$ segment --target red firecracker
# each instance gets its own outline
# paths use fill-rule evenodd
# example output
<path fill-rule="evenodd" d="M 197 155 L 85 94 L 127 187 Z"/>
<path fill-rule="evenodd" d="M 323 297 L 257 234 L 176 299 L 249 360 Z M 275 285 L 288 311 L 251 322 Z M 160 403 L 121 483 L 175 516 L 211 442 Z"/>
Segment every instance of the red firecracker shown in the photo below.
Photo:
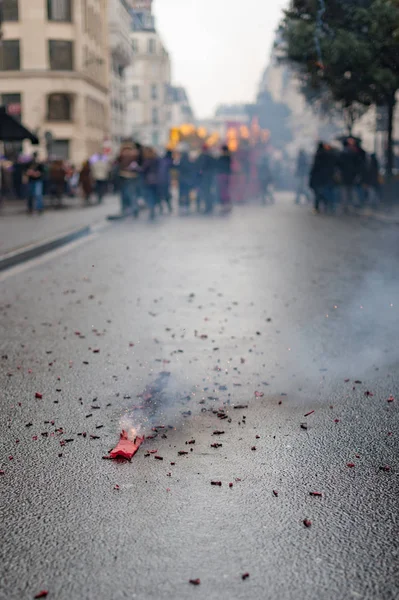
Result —
<path fill-rule="evenodd" d="M 144 441 L 144 437 L 137 436 L 133 442 L 128 437 L 127 432 L 123 430 L 120 436 L 120 439 L 116 447 L 111 451 L 109 456 L 111 459 L 122 458 L 126 459 L 131 460 L 141 445 Z"/>

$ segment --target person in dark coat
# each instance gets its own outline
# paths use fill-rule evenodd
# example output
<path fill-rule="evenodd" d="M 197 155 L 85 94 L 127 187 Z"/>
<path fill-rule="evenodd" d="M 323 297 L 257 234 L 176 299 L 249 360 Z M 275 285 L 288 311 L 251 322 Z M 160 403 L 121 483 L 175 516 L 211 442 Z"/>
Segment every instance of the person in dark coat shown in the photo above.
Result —
<path fill-rule="evenodd" d="M 192 191 L 195 187 L 197 182 L 197 165 L 196 161 L 190 158 L 188 152 L 183 151 L 180 158 L 176 163 L 179 175 L 179 208 L 188 213 L 190 206 L 190 196 Z"/>
<path fill-rule="evenodd" d="M 151 220 L 155 218 L 155 207 L 158 202 L 159 178 L 159 159 L 155 151 L 151 148 L 144 149 L 144 159 L 142 168 L 145 193 L 145 197 L 150 213 L 150 218 Z"/>
<path fill-rule="evenodd" d="M 170 172 L 173 165 L 173 158 L 171 150 L 167 150 L 166 154 L 159 161 L 158 184 L 158 195 L 161 214 L 162 212 L 162 203 L 165 202 L 167 206 L 170 214 L 172 212 L 171 195 L 171 179 Z"/>
<path fill-rule="evenodd" d="M 198 168 L 199 180 L 197 200 L 197 204 L 198 212 L 200 212 L 203 206 L 205 214 L 210 214 L 213 210 L 213 188 L 215 176 L 215 160 L 209 151 L 206 145 L 204 145 L 201 153 L 198 159 Z"/>
<path fill-rule="evenodd" d="M 307 185 L 307 179 L 309 175 L 309 162 L 308 157 L 305 151 L 301 149 L 298 155 L 297 162 L 296 175 L 298 183 L 297 184 L 297 189 L 295 203 L 300 204 L 302 195 L 305 197 L 306 202 L 310 202 L 310 197 Z"/>
<path fill-rule="evenodd" d="M 218 183 L 218 188 L 219 196 L 223 211 L 227 211 L 231 209 L 230 181 L 231 177 L 231 155 L 227 145 L 222 146 L 222 153 L 218 160 L 217 167 L 218 177 L 217 175 Z"/>
<path fill-rule="evenodd" d="M 364 201 L 364 186 L 367 172 L 366 159 L 366 153 L 357 141 L 353 138 L 347 138 L 344 142 L 344 148 L 339 157 L 339 165 L 342 181 L 342 203 L 345 211 L 349 206 L 362 205 Z"/>
<path fill-rule="evenodd" d="M 319 142 L 310 173 L 309 186 L 314 192 L 314 212 L 318 214 L 320 207 L 320 201 L 324 201 L 326 208 L 332 212 L 335 212 L 336 196 L 336 184 L 337 162 L 337 157 L 329 145 Z"/>

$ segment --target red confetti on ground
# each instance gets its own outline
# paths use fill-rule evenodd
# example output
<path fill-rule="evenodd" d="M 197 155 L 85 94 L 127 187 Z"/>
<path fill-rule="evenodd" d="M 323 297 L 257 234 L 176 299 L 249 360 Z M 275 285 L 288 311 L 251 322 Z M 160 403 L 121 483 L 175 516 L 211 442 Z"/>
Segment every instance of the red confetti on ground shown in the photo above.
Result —
<path fill-rule="evenodd" d="M 100 349 L 93 349 L 93 353 L 100 353 Z"/>
<path fill-rule="evenodd" d="M 335 419 L 334 421 L 335 423 L 339 423 L 341 421 L 339 419 Z"/>
<path fill-rule="evenodd" d="M 351 468 L 355 467 L 355 464 L 353 463 L 347 463 L 347 467 Z"/>
<path fill-rule="evenodd" d="M 313 410 L 309 412 L 304 415 L 304 417 L 308 417 L 309 416 L 315 412 L 314 410 Z"/>
<path fill-rule="evenodd" d="M 252 446 L 251 449 L 252 451 L 256 451 L 256 446 Z"/>
<path fill-rule="evenodd" d="M 260 439 L 260 436 L 258 435 L 256 435 L 256 439 Z"/>
<path fill-rule="evenodd" d="M 115 490 L 119 490 L 120 488 L 120 487 L 117 483 L 114 487 Z"/>
<path fill-rule="evenodd" d="M 156 455 L 154 458 L 158 460 L 164 461 L 162 460 L 164 460 L 163 457 Z"/>
<path fill-rule="evenodd" d="M 364 394 L 366 395 L 364 396 L 372 396 L 370 397 L 374 396 L 374 394 L 367 390 Z"/>
<path fill-rule="evenodd" d="M 150 455 L 151 454 L 157 454 L 158 450 L 157 449 L 155 450 L 150 450 L 148 451 Z"/>
<path fill-rule="evenodd" d="M 310 492 L 310 494 L 311 496 L 322 497 L 322 493 L 320 492 Z"/>
<path fill-rule="evenodd" d="M 277 490 L 273 490 L 273 495 L 276 497 L 278 497 L 278 491 Z"/>
<path fill-rule="evenodd" d="M 211 481 L 211 485 L 218 486 L 222 486 L 222 482 L 220 481 Z"/>
<path fill-rule="evenodd" d="M 391 395 L 390 395 L 387 401 L 389 403 L 394 402 L 394 397 Z"/>
<path fill-rule="evenodd" d="M 137 436 L 134 441 L 134 442 L 128 439 L 127 432 L 123 430 L 120 436 L 120 440 L 115 448 L 111 451 L 109 456 L 111 459 L 115 459 L 119 457 L 131 460 L 138 450 L 141 445 L 144 441 L 144 437 Z"/>
<path fill-rule="evenodd" d="M 181 456 L 190 454 L 186 451 L 178 451 L 178 455 Z"/>
<path fill-rule="evenodd" d="M 0 475 L 4 475 L 5 473 L 5 471 L 4 470 L 0 470 Z"/>
<path fill-rule="evenodd" d="M 225 433 L 225 431 L 217 430 L 216 429 L 213 433 L 213 435 L 221 435 Z"/>
<path fill-rule="evenodd" d="M 49 593 L 48 590 L 42 590 L 33 597 L 36 599 L 45 598 L 48 594 Z"/>
<path fill-rule="evenodd" d="M 35 394 L 35 398 L 40 399 L 42 399 L 43 395 L 42 393 L 36 392 Z"/>
<path fill-rule="evenodd" d="M 312 523 L 309 519 L 304 519 L 303 522 L 304 526 L 308 528 L 311 527 Z"/>
<path fill-rule="evenodd" d="M 255 397 L 260 398 L 260 397 L 264 397 L 264 393 L 263 392 L 255 391 Z"/>
<path fill-rule="evenodd" d="M 245 573 L 241 576 L 243 581 L 244 580 L 245 580 L 250 577 L 249 573 Z"/>
<path fill-rule="evenodd" d="M 198 586 L 201 582 L 199 578 L 195 579 L 190 579 L 189 582 L 190 584 Z"/>
<path fill-rule="evenodd" d="M 390 470 L 390 466 L 386 465 L 385 466 L 381 466 L 380 469 L 381 470 L 385 472 L 389 472 Z"/>
<path fill-rule="evenodd" d="M 229 488 L 232 488 L 233 487 L 233 483 L 231 481 L 229 484 Z"/>

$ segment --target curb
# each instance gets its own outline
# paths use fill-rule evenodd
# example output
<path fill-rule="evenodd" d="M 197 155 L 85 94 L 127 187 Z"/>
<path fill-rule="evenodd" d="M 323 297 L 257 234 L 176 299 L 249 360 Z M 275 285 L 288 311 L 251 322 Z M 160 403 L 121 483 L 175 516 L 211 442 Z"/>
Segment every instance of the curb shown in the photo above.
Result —
<path fill-rule="evenodd" d="M 48 252 L 58 248 L 78 239 L 89 235 L 92 231 L 92 226 L 86 226 L 68 232 L 54 238 L 41 242 L 27 246 L 21 249 L 10 252 L 0 257 L 0 272 L 32 259 L 40 256 Z"/>

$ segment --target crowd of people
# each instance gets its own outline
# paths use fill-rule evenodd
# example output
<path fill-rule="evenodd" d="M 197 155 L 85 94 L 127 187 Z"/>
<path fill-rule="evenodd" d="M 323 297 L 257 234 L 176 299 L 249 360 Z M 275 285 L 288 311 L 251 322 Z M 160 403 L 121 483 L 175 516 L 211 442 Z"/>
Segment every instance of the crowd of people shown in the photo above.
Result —
<path fill-rule="evenodd" d="M 119 154 L 113 159 L 101 152 L 93 155 L 85 161 L 79 170 L 67 161 L 57 160 L 40 161 L 37 154 L 13 162 L 3 160 L 1 167 L 1 193 L 3 197 L 12 196 L 26 200 L 28 212 L 42 212 L 44 208 L 43 197 L 49 198 L 51 203 L 60 204 L 64 196 L 81 197 L 84 205 L 101 204 L 108 191 L 120 194 L 120 216 L 131 215 L 137 219 L 142 208 L 147 205 L 150 220 L 165 210 L 172 212 L 172 194 L 177 200 L 180 214 L 186 214 L 193 209 L 200 213 L 211 214 L 217 206 L 222 213 L 230 212 L 233 203 L 258 199 L 264 204 L 274 202 L 273 190 L 278 181 L 278 174 L 281 165 L 266 146 L 242 148 L 231 154 L 227 146 L 208 148 L 205 144 L 200 151 L 182 147 L 177 150 L 160 153 L 132 141 L 122 143 Z M 312 162 L 304 150 L 299 151 L 296 168 L 297 185 L 295 203 L 313 202 L 315 212 L 335 213 L 339 206 L 345 213 L 351 206 L 362 207 L 367 202 L 377 206 L 381 197 L 379 164 L 375 154 L 367 155 L 357 138 L 343 138 L 343 148 L 339 150 L 324 142 L 319 143 Z"/>
<path fill-rule="evenodd" d="M 326 213 L 335 213 L 339 206 L 343 212 L 347 212 L 351 207 L 362 208 L 367 203 L 374 207 L 378 205 L 381 199 L 381 191 L 380 170 L 378 160 L 375 154 L 368 155 L 361 146 L 360 140 L 349 137 L 343 140 L 343 149 L 339 150 L 324 142 L 319 143 L 311 165 L 309 164 L 306 154 L 303 150 L 299 153 L 297 165 L 297 178 L 298 184 L 295 202 L 299 204 L 303 196 L 307 202 L 311 200 L 310 189 L 313 193 L 314 212 L 319 213 L 322 207 Z"/>

